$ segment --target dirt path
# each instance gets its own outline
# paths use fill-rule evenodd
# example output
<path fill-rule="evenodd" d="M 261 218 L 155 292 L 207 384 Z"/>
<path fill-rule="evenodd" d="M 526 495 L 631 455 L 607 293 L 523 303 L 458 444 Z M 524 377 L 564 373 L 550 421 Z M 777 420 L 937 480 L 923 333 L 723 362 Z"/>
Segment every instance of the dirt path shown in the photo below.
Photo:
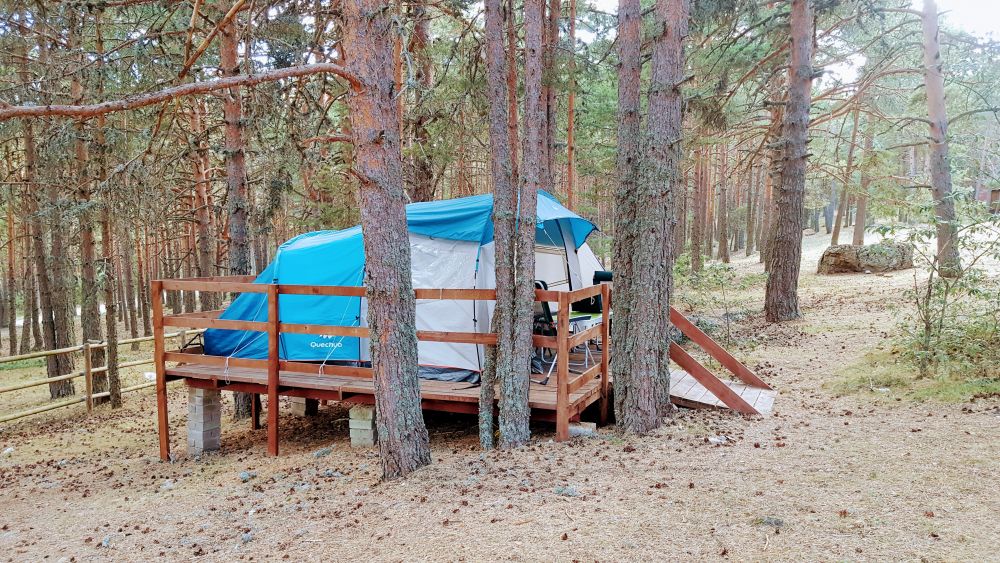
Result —
<path fill-rule="evenodd" d="M 734 327 L 738 340 L 757 344 L 740 354 L 780 391 L 774 416 L 750 421 L 722 413 L 683 411 L 653 437 L 624 440 L 605 428 L 599 437 L 554 444 L 551 427 L 539 426 L 532 446 L 517 452 L 485 454 L 478 450 L 472 418 L 430 415 L 434 465 L 403 481 L 379 485 L 375 451 L 350 449 L 343 410 L 325 409 L 313 420 L 283 419 L 283 455 L 276 460 L 264 457 L 264 434 L 231 424 L 224 429 L 222 453 L 167 465 L 156 461 L 153 397 L 134 397 L 123 411 L 86 417 L 72 409 L 0 429 L 0 449 L 15 447 L 0 462 L 0 559 L 147 560 L 161 555 L 170 560 L 202 555 L 212 559 L 536 560 L 734 559 L 739 560 L 982 560 L 997 556 L 996 516 L 1000 511 L 999 401 L 994 398 L 967 404 L 915 403 L 890 393 L 837 396 L 831 388 L 840 368 L 879 346 L 896 326 L 888 309 L 913 275 L 818 277 L 812 273 L 825 236 L 807 237 L 802 284 L 803 320 L 779 326 L 767 326 L 757 314 Z M 175 388 L 174 437 L 184 435 L 183 388 Z M 760 272 L 754 258 L 736 261 L 740 273 Z M 722 446 L 706 441 L 719 434 L 728 438 Z"/>

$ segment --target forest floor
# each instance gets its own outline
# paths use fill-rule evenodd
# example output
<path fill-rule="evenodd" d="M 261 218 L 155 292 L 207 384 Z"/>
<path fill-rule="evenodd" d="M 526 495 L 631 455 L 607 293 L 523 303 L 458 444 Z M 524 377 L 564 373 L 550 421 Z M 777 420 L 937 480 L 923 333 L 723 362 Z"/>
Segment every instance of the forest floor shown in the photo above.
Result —
<path fill-rule="evenodd" d="M 876 275 L 816 276 L 816 262 L 829 237 L 807 236 L 800 295 L 804 319 L 772 326 L 762 320 L 763 287 L 756 257 L 734 259 L 736 275 L 750 281 L 716 302 L 708 314 L 721 315 L 721 308 L 749 309 L 728 327 L 734 350 L 780 392 L 772 416 L 747 419 L 723 412 L 681 410 L 659 432 L 644 438 L 621 437 L 609 426 L 595 437 L 554 444 L 551 426 L 538 425 L 531 445 L 518 451 L 481 453 L 472 417 L 428 414 L 434 464 L 403 480 L 380 484 L 376 451 L 350 448 L 344 409 L 331 405 L 310 419 L 282 418 L 282 456 L 265 457 L 265 431 L 251 431 L 246 424 L 226 424 L 221 453 L 164 464 L 157 460 L 154 399 L 148 391 L 131 394 L 120 412 L 67 408 L 0 427 L 0 551 L 0 560 L 146 560 L 160 556 L 174 561 L 200 555 L 209 559 L 552 560 L 730 559 L 745 560 L 984 560 L 997 557 L 996 518 L 1000 513 L 999 398 L 992 396 L 947 401 L 913 393 L 913 370 L 899 363 L 895 386 L 852 384 L 868 365 L 889 357 L 903 291 L 913 283 L 913 271 Z M 170 387 L 175 446 L 185 427 L 184 387 Z"/>

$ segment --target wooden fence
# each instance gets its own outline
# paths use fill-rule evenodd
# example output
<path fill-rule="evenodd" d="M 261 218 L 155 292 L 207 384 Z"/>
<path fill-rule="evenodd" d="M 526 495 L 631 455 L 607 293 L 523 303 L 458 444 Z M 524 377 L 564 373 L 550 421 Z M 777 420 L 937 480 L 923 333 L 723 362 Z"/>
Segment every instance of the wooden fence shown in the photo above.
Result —
<path fill-rule="evenodd" d="M 92 366 L 92 352 L 96 349 L 107 348 L 107 341 L 83 344 L 54 350 L 42 351 L 0 358 L 1 364 L 65 354 L 82 353 L 83 369 L 78 371 L 56 377 L 47 377 L 0 387 L 0 395 L 57 382 L 83 377 L 85 382 L 83 395 L 47 404 L 24 411 L 8 414 L 0 414 L 0 423 L 6 422 L 81 403 L 86 403 L 87 411 L 92 411 L 94 400 L 110 396 L 110 392 L 93 393 L 93 376 L 108 371 L 107 365 L 96 367 Z M 154 364 L 154 358 L 151 354 L 149 358 L 118 363 L 118 369 Z M 182 345 L 188 336 L 203 332 L 203 330 L 188 330 L 163 335 L 167 337 L 177 337 Z M 118 346 L 154 341 L 154 336 L 118 340 Z M 122 393 L 126 393 L 155 386 L 155 381 L 150 381 L 120 389 Z"/>

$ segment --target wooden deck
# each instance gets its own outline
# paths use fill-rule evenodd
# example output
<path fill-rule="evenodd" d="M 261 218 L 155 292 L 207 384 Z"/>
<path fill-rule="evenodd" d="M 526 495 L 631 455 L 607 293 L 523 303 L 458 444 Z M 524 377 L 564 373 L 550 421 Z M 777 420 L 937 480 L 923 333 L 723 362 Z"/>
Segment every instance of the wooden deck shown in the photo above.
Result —
<path fill-rule="evenodd" d="M 365 287 L 309 286 L 252 283 L 252 276 L 152 281 L 154 361 L 157 372 L 157 410 L 161 459 L 171 459 L 166 382 L 183 379 L 189 386 L 249 393 L 267 397 L 268 453 L 278 455 L 279 423 L 279 395 L 360 403 L 375 403 L 372 368 L 281 360 L 278 345 L 281 333 L 358 337 L 369 337 L 368 327 L 297 324 L 282 321 L 278 309 L 279 295 L 340 296 L 365 296 Z M 590 406 L 598 402 L 597 417 L 604 423 L 609 412 L 610 362 L 611 287 L 605 284 L 571 291 L 536 290 L 535 301 L 558 302 L 560 311 L 568 311 L 571 304 L 600 294 L 603 306 L 600 323 L 578 331 L 570 326 L 569 315 L 558 315 L 555 335 L 532 335 L 533 346 L 547 349 L 559 359 L 549 374 L 547 385 L 530 383 L 529 400 L 533 418 L 555 421 L 557 441 L 569 439 L 569 424 Z M 677 311 L 671 308 L 671 323 L 742 383 L 728 382 L 720 379 L 675 342 L 670 342 L 670 359 L 682 368 L 672 378 L 671 395 L 673 402 L 690 407 L 724 407 L 749 416 L 770 412 L 776 395 L 765 382 Z M 165 326 L 255 331 L 268 335 L 268 359 L 229 358 L 205 355 L 199 345 L 172 351 L 165 350 L 164 330 Z M 165 291 L 266 293 L 267 321 L 219 319 L 221 311 L 163 315 L 163 296 Z M 469 413 L 478 413 L 479 385 L 421 379 L 419 386 L 424 409 Z M 419 330 L 416 335 L 419 341 L 495 345 L 496 334 L 472 332 L 443 332 Z M 415 289 L 416 299 L 495 300 L 495 291 L 480 289 L 429 289 Z M 593 356 L 584 364 L 581 349 L 589 344 Z M 259 413 L 255 407 L 252 423 L 257 427 Z M 602 342 L 605 353 L 595 351 L 597 341 Z M 533 375 L 537 381 L 545 376 Z"/>
<path fill-rule="evenodd" d="M 369 403 L 375 394 L 373 380 L 348 376 L 308 374 L 299 372 L 279 371 L 279 395 L 295 396 L 360 403 Z M 184 379 L 191 386 L 266 393 L 268 370 L 257 368 L 213 366 L 195 364 L 184 364 L 164 369 L 167 380 Z M 480 393 L 480 384 L 420 379 L 421 397 L 426 409 L 468 413 L 477 413 Z M 558 406 L 557 387 L 553 377 L 546 386 L 532 381 L 529 390 L 529 405 L 535 412 L 534 417 L 544 419 L 552 419 L 551 414 L 547 415 L 542 411 L 556 411 Z M 595 377 L 569 394 L 569 419 L 574 419 L 589 406 L 601 398 L 599 377 Z M 538 374 L 532 374 L 533 379 L 543 378 Z"/>
<path fill-rule="evenodd" d="M 671 400 L 677 405 L 692 408 L 717 408 L 724 409 L 729 408 L 722 400 L 710 391 L 687 372 L 674 368 L 671 372 L 671 384 L 670 388 Z M 766 415 L 772 412 L 777 393 L 773 390 L 743 383 L 722 380 L 722 382 L 760 414 Z"/>

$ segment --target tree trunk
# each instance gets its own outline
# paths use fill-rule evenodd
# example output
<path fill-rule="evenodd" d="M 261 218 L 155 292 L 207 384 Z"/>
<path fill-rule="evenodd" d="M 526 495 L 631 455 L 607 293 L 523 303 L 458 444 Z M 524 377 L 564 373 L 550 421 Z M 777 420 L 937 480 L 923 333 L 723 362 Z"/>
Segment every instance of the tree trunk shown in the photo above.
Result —
<path fill-rule="evenodd" d="M 214 242 L 210 227 L 210 211 L 208 203 L 209 184 L 208 171 L 205 166 L 207 151 L 207 142 L 202 136 L 206 136 L 200 101 L 194 100 L 191 105 L 190 121 L 192 134 L 191 145 L 191 159 L 194 188 L 193 209 L 196 226 L 196 233 L 194 249 L 196 254 L 197 276 L 202 277 L 214 276 L 214 259 L 212 248 Z M 203 292 L 200 296 L 202 310 L 214 310 L 215 295 Z M 184 292 L 189 303 L 193 306 L 194 292 Z M 188 253 L 184 252 L 184 265 L 189 267 Z M 225 43 L 226 34 L 223 34 L 223 43 Z"/>
<path fill-rule="evenodd" d="M 24 295 L 23 321 L 19 354 L 26 354 L 33 349 L 37 350 L 42 348 L 37 295 L 36 278 L 34 274 L 34 264 L 33 239 L 31 231 L 31 219 L 24 224 L 25 232 L 23 237 L 24 243 L 23 249 L 24 265 L 22 272 Z M 30 201 L 30 196 L 24 201 Z"/>
<path fill-rule="evenodd" d="M 511 156 L 512 180 L 514 186 L 520 186 L 520 181 L 518 152 L 520 145 L 518 126 L 518 97 L 517 52 L 516 15 L 514 4 L 515 0 L 506 0 L 506 26 L 507 42 L 506 47 L 507 69 L 508 133 Z"/>
<path fill-rule="evenodd" d="M 691 243 L 690 254 L 691 268 L 693 272 L 700 272 L 703 268 L 703 253 L 702 248 L 705 235 L 704 231 L 706 207 L 704 168 L 703 164 L 704 158 L 704 147 L 698 147 L 695 152 L 694 167 L 694 186 L 692 203 L 694 208 L 691 230 Z"/>
<path fill-rule="evenodd" d="M 237 86 L 224 92 L 223 108 L 225 125 L 226 201 L 228 210 L 229 250 L 229 275 L 252 275 L 251 252 L 247 221 L 248 210 L 246 172 L 243 133 L 243 121 L 241 92 Z M 237 76 L 239 72 L 237 31 L 234 23 L 230 22 L 221 31 L 220 60 L 222 76 Z M 252 395 L 245 393 L 234 393 L 234 418 L 238 420 L 249 418 L 252 413 Z"/>
<path fill-rule="evenodd" d="M 405 211 L 406 195 L 403 184 L 402 163 L 394 78 L 386 69 L 392 68 L 394 28 L 391 5 L 384 0 L 356 0 L 343 4 L 343 44 L 348 57 L 348 66 L 360 84 L 350 89 L 347 98 L 351 119 L 351 134 L 355 150 L 353 174 L 360 180 L 359 199 L 364 238 L 370 345 L 375 391 L 377 432 L 384 479 L 403 476 L 431 462 L 428 434 L 422 417 L 417 362 L 415 303 L 412 285 L 410 251 Z"/>
<path fill-rule="evenodd" d="M 686 0 L 658 0 L 655 11 L 658 33 L 654 36 L 649 101 L 648 130 L 644 150 L 640 151 L 641 10 L 639 0 L 620 0 L 618 15 L 619 76 L 618 153 L 617 165 L 620 182 L 616 196 L 614 251 L 615 291 L 615 322 L 610 326 L 615 349 L 611 369 L 615 376 L 615 418 L 626 432 L 644 434 L 658 427 L 669 403 L 669 339 L 662 336 L 669 333 L 669 294 L 671 286 L 671 256 L 674 186 L 678 181 L 679 141 L 681 134 L 681 98 L 679 89 L 683 71 L 682 39 L 686 35 L 687 9 Z"/>
<path fill-rule="evenodd" d="M 935 202 L 935 220 L 937 235 L 937 267 L 942 277 L 956 277 L 962 273 L 957 239 L 958 227 L 953 196 L 947 133 L 948 120 L 946 112 L 943 76 L 939 45 L 939 32 L 936 0 L 924 0 L 922 17 L 923 37 L 923 54 L 924 72 L 929 122 L 929 165 L 933 197 Z"/>
<path fill-rule="evenodd" d="M 10 187 L 7 209 L 7 232 L 8 236 L 7 247 L 7 255 L 8 261 L 6 274 L 7 296 L 6 311 L 7 315 L 6 319 L 8 334 L 9 355 L 16 355 L 18 351 L 17 344 L 17 328 L 16 324 L 17 316 L 16 300 L 17 288 L 15 275 L 16 267 L 16 249 L 14 207 L 14 188 Z M 30 326 L 29 320 L 25 317 L 24 324 Z"/>
<path fill-rule="evenodd" d="M 719 197 L 717 215 L 717 225 L 718 259 L 724 263 L 730 263 L 729 242 L 729 232 L 728 228 L 729 216 L 729 199 L 727 171 L 728 157 L 728 145 L 724 143 L 721 147 L 721 152 L 719 180 Z"/>
<path fill-rule="evenodd" d="M 843 187 L 840 196 L 840 200 L 833 226 L 831 242 L 831 246 L 839 244 L 839 238 L 849 206 L 849 187 L 852 181 L 854 157 L 859 123 L 860 106 L 856 105 L 854 111 L 853 126 L 850 143 L 848 147 L 848 152 Z"/>
<path fill-rule="evenodd" d="M 414 23 L 409 49 L 417 64 L 417 74 L 416 79 L 420 87 L 415 89 L 412 127 L 413 141 L 413 181 L 410 191 L 410 200 L 414 202 L 430 201 L 434 199 L 435 190 L 432 141 L 428 127 L 432 118 L 424 96 L 430 92 L 434 85 L 433 60 L 429 51 L 430 33 L 430 18 L 428 14 L 426 0 L 419 0 L 411 5 L 411 18 Z"/>
<path fill-rule="evenodd" d="M 773 246 L 770 250 L 771 265 L 766 286 L 765 303 L 765 317 L 770 322 L 785 321 L 800 317 L 797 291 L 802 249 L 802 214 L 804 205 L 809 113 L 813 73 L 812 66 L 813 17 L 810 0 L 792 0 L 791 15 L 791 62 L 788 75 L 788 96 L 782 129 L 783 158 L 781 162 L 779 190 L 775 199 L 778 211 Z"/>
<path fill-rule="evenodd" d="M 485 0 L 487 80 L 491 169 L 494 188 L 494 206 L 493 211 L 495 251 L 496 305 L 491 324 L 492 329 L 497 335 L 497 346 L 489 350 L 481 390 L 480 413 L 480 434 L 482 446 L 486 449 L 493 448 L 493 399 L 496 380 L 501 382 L 501 444 L 505 447 L 516 447 L 525 443 L 530 435 L 523 415 L 528 409 L 526 384 L 522 392 L 520 379 L 527 377 L 527 365 L 516 362 L 526 354 L 517 348 L 520 341 L 515 329 L 525 330 L 514 323 L 517 294 L 516 289 L 520 283 L 533 286 L 533 279 L 519 279 L 516 263 L 516 224 L 517 194 L 513 181 L 510 137 L 508 127 L 508 71 L 504 48 L 504 22 L 508 18 L 501 0 Z"/>
<path fill-rule="evenodd" d="M 131 233 L 127 229 L 121 233 L 124 244 L 122 245 L 121 260 L 122 267 L 120 271 L 124 278 L 124 304 L 131 338 L 139 338 L 139 331 L 136 298 L 136 283 L 133 272 L 133 255 L 137 247 Z M 139 342 L 134 342 L 131 349 L 136 352 L 139 348 Z"/>
<path fill-rule="evenodd" d="M 860 193 L 858 194 L 856 206 L 856 218 L 854 227 L 852 244 L 857 245 L 863 245 L 865 230 L 867 223 L 867 205 L 871 180 L 871 176 L 868 170 L 868 166 L 866 164 L 861 171 Z M 871 153 L 873 144 L 872 134 L 869 130 L 864 136 L 864 152 L 863 159 L 869 157 Z"/>
<path fill-rule="evenodd" d="M 577 0 L 569 0 L 568 40 L 569 44 L 569 89 L 567 103 L 567 163 L 566 196 L 567 208 L 571 210 L 575 209 L 574 191 L 576 163 L 575 132 L 576 58 L 576 34 Z"/>
<path fill-rule="evenodd" d="M 546 172 L 546 95 L 543 85 L 545 50 L 543 39 L 545 8 L 544 0 L 527 0 L 524 5 L 525 42 L 524 46 L 525 82 L 524 120 L 525 134 L 520 186 L 516 194 L 512 186 L 509 195 L 498 190 L 495 199 L 495 212 L 501 219 L 497 226 L 502 232 L 498 234 L 496 266 L 498 275 L 510 280 L 510 287 L 498 288 L 498 309 L 502 293 L 506 305 L 511 309 L 510 328 L 504 327 L 511 335 L 503 339 L 508 345 L 499 344 L 497 352 L 497 375 L 500 385 L 499 415 L 500 445 L 504 448 L 514 448 L 526 445 L 530 438 L 528 394 L 534 295 L 534 269 L 535 226 L 537 211 L 537 191 L 542 187 Z"/>
<path fill-rule="evenodd" d="M 755 237 L 757 217 L 759 210 L 759 199 L 760 185 L 758 179 L 758 171 L 756 166 L 751 165 L 749 168 L 749 181 L 747 197 L 747 211 L 745 241 L 745 256 L 750 258 L 755 248 Z"/>
<path fill-rule="evenodd" d="M 137 245 L 136 249 L 137 263 L 137 284 L 139 300 L 139 310 L 142 320 L 143 336 L 152 336 L 151 324 L 150 301 L 150 284 L 153 278 L 152 269 L 149 262 L 148 247 L 148 237 L 144 230 L 141 234 L 137 230 L 136 235 Z"/>

